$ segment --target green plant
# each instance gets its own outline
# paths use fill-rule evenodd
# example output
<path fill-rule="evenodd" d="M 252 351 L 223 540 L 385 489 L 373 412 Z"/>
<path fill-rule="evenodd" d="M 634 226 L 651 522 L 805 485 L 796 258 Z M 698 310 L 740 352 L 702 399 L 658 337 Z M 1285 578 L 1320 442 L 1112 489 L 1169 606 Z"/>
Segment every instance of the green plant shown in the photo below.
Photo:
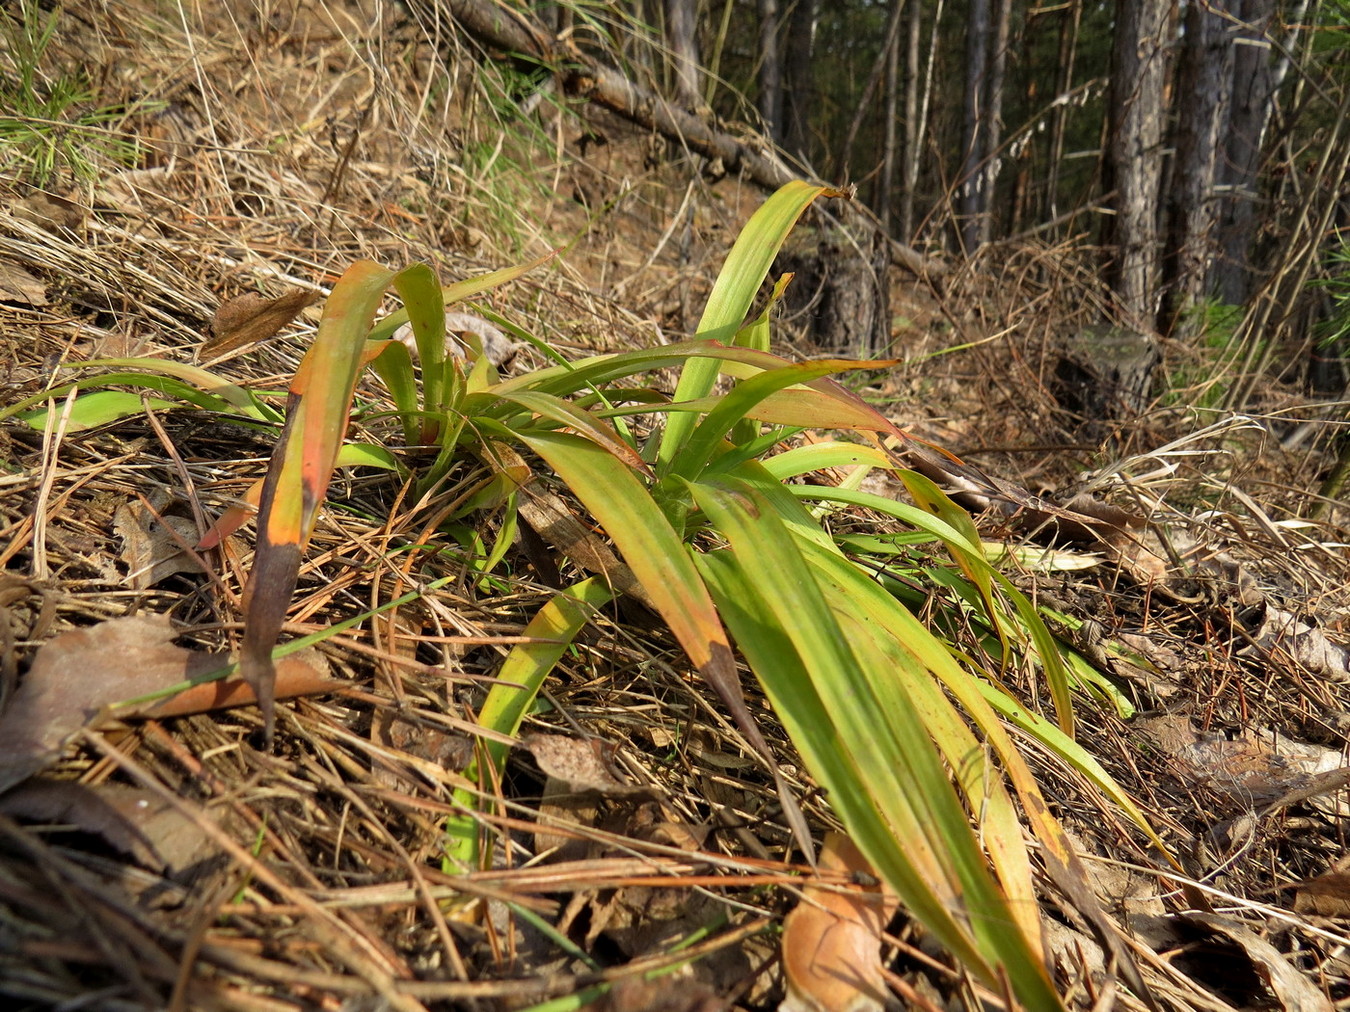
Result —
<path fill-rule="evenodd" d="M 1247 352 L 1246 345 L 1235 341 L 1246 311 L 1244 307 L 1206 298 L 1186 309 L 1180 322 L 1179 333 L 1187 335 L 1189 345 L 1196 359 L 1173 368 L 1168 379 L 1169 390 L 1163 395 L 1162 402 L 1169 405 L 1182 404 L 1194 408 L 1215 408 L 1226 400 L 1238 376 L 1236 364 Z"/>
<path fill-rule="evenodd" d="M 1074 740 L 1069 674 L 1059 648 L 1028 601 L 990 564 L 971 519 L 926 479 L 901 467 L 884 442 L 905 436 L 830 375 L 874 364 L 827 360 L 793 364 L 768 352 L 770 309 L 744 322 L 778 247 L 802 211 L 826 189 L 793 182 L 771 197 L 748 223 L 719 275 L 693 342 L 582 359 L 502 380 L 477 348 L 462 360 L 444 353 L 444 306 L 525 272 L 531 264 L 442 288 L 423 264 L 396 273 L 370 263 L 353 264 L 331 293 L 315 340 L 292 385 L 287 420 L 263 484 L 241 664 L 271 720 L 271 658 L 309 532 L 338 456 L 361 366 L 372 361 L 389 389 L 408 444 L 427 450 L 411 494 L 428 502 L 455 466 L 468 460 L 483 477 L 436 508 L 436 525 L 489 503 L 526 515 L 543 500 L 556 512 L 530 524 L 590 575 L 556 595 L 529 624 L 530 641 L 513 648 L 479 718 L 489 731 L 468 774 L 478 787 L 456 794 L 464 813 L 448 824 L 447 864 L 473 868 L 485 858 L 479 812 L 492 794 L 505 753 L 500 736 L 514 736 L 543 681 L 594 612 L 620 592 L 636 597 L 658 613 L 777 780 L 789 821 L 805 853 L 813 853 L 809 831 L 741 695 L 733 641 L 851 836 L 908 908 L 979 979 L 1034 1009 L 1060 1007 L 1041 950 L 1038 907 L 1016 801 L 1039 842 L 1041 862 L 1070 896 L 1089 895 L 1075 857 L 1006 728 L 1007 723 L 1092 781 L 1157 842 L 1141 813 Z M 1039 663 L 1054 702 L 1055 721 L 1029 711 L 1000 687 L 995 673 L 970 668 L 960 645 L 939 640 L 872 572 L 865 545 L 846 555 L 824 519 L 839 509 L 867 509 L 899 519 L 941 544 L 951 561 L 947 583 L 997 642 L 1004 663 Z M 892 470 L 908 487 L 915 505 L 867 496 L 852 487 L 873 466 Z M 849 431 L 868 440 L 783 448 L 803 426 Z M 853 466 L 854 480 L 839 488 L 788 484 L 798 474 Z M 662 399 L 643 382 L 654 369 L 681 369 L 674 397 Z M 571 518 L 556 486 L 564 486 L 618 551 Z M 420 352 L 420 380 L 407 350 L 387 337 L 409 320 Z M 374 322 L 389 287 L 406 308 Z M 500 559 L 509 538 L 504 533 L 487 554 Z M 714 392 L 720 376 L 734 382 L 726 393 Z M 53 409 L 32 424 L 53 424 Z"/>
<path fill-rule="evenodd" d="M 87 179 L 97 174 L 93 159 L 105 158 L 124 164 L 134 164 L 140 153 L 135 141 L 110 129 L 108 125 L 124 119 L 132 110 L 120 105 L 89 109 L 94 99 L 83 73 L 50 73 L 44 65 L 62 12 L 59 5 L 45 12 L 39 0 L 21 0 L 17 12 L 0 11 L 0 34 L 3 38 L 10 68 L 0 78 L 0 147 L 6 171 L 17 165 L 30 182 L 44 186 L 64 165 L 78 178 Z"/>

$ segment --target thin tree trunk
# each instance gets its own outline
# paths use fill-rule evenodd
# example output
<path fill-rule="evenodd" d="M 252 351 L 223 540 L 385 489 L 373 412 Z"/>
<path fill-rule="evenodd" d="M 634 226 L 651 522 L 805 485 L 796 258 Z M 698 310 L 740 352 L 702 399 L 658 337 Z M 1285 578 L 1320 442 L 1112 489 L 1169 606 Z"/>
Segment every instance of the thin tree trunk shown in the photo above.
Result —
<path fill-rule="evenodd" d="M 895 0 L 895 9 L 893 13 L 894 30 L 888 34 L 885 85 L 883 158 L 875 202 L 875 209 L 884 231 L 891 235 L 891 226 L 894 215 L 894 188 L 898 158 L 898 113 L 900 26 L 899 14 L 905 0 Z"/>
<path fill-rule="evenodd" d="M 776 142 L 782 142 L 783 110 L 782 67 L 778 44 L 779 17 L 777 0 L 758 0 L 760 64 L 758 108 L 769 136 Z"/>
<path fill-rule="evenodd" d="M 783 146 L 788 153 L 809 164 L 810 158 L 810 114 L 812 103 L 814 38 L 817 20 L 818 0 L 796 0 L 789 24 L 789 33 L 784 64 L 784 86 L 785 90 L 784 113 L 785 124 Z"/>
<path fill-rule="evenodd" d="M 1052 109 L 1048 145 L 1046 189 L 1043 205 L 1043 218 L 1047 221 L 1055 220 L 1059 215 L 1059 188 L 1069 112 L 1068 102 L 1061 101 Z M 1082 0 L 1072 0 L 1062 14 L 1058 44 L 1056 98 L 1068 95 L 1072 87 L 1074 67 L 1082 9 Z"/>
<path fill-rule="evenodd" d="M 839 167 L 835 175 L 842 180 L 850 179 L 851 158 L 854 142 L 869 109 L 876 89 L 890 65 L 891 58 L 898 42 L 901 23 L 901 15 L 905 6 L 905 0 L 892 0 L 882 48 L 878 51 L 861 94 L 843 144 Z"/>
<path fill-rule="evenodd" d="M 980 220 L 982 205 L 980 189 L 983 178 L 981 166 L 986 148 L 982 134 L 987 119 L 985 105 L 987 94 L 986 82 L 989 70 L 990 0 L 968 0 L 967 12 L 965 65 L 966 69 L 962 127 L 962 157 L 957 210 L 962 245 L 968 255 L 979 246 Z"/>
<path fill-rule="evenodd" d="M 1256 204 L 1259 194 L 1258 178 L 1263 143 L 1278 85 L 1288 61 L 1282 56 L 1278 67 L 1272 60 L 1269 32 L 1275 5 L 1274 0 L 1237 0 L 1231 5 L 1236 24 L 1240 25 L 1232 65 L 1232 104 L 1219 179 L 1224 193 L 1218 217 L 1218 243 L 1221 251 L 1213 272 L 1213 283 L 1217 296 L 1228 304 L 1244 304 L 1251 293 L 1253 272 L 1250 257 L 1257 225 Z"/>
<path fill-rule="evenodd" d="M 985 148 L 980 169 L 983 178 L 981 187 L 982 201 L 978 237 L 980 246 L 989 241 L 992 235 L 993 218 L 991 210 L 1002 160 L 999 151 L 1002 141 L 1002 110 L 1011 18 L 1011 0 L 995 0 L 993 35 L 991 39 L 990 68 L 987 82 L 986 103 L 986 123 L 983 133 Z"/>
<path fill-rule="evenodd" d="M 993 228 L 990 210 L 999 167 L 998 149 L 1001 138 L 1001 112 L 1010 20 L 1010 0 L 969 0 L 966 57 L 967 76 L 964 115 L 963 158 L 958 209 L 963 245 L 968 254 L 989 240 Z"/>
<path fill-rule="evenodd" d="M 545 65 L 555 73 L 564 92 L 593 102 L 628 120 L 658 132 L 711 159 L 720 159 L 728 172 L 738 172 L 759 185 L 774 189 L 802 176 L 776 159 L 765 155 L 757 147 L 727 133 L 715 130 L 699 117 L 675 107 L 567 41 L 554 39 L 536 20 L 516 12 L 506 12 L 492 0 L 409 0 L 410 6 L 428 16 L 451 16 L 462 28 L 497 51 L 528 59 L 532 65 Z M 946 272 L 943 265 L 898 242 L 890 241 L 887 246 L 892 262 L 921 277 L 938 279 Z M 845 217 L 864 218 L 857 210 L 845 210 Z"/>
<path fill-rule="evenodd" d="M 1166 188 L 1166 234 L 1161 263 L 1164 304 L 1157 328 L 1168 334 L 1206 297 L 1206 279 L 1211 261 L 1217 215 L 1213 196 L 1221 126 L 1226 122 L 1233 79 L 1232 59 L 1233 53 L 1227 0 L 1212 0 L 1208 5 L 1191 4 L 1186 11 L 1176 88 L 1183 100 L 1177 102 L 1177 125 L 1170 185 Z"/>
<path fill-rule="evenodd" d="M 1157 211 L 1160 179 L 1165 71 L 1165 36 L 1173 9 L 1173 0 L 1117 0 L 1115 36 L 1113 42 L 1106 163 L 1106 190 L 1115 192 L 1114 215 L 1106 218 L 1105 241 L 1110 259 L 1106 269 L 1121 313 L 1133 327 L 1150 328 L 1156 316 L 1158 242 Z"/>
<path fill-rule="evenodd" d="M 921 133 L 919 121 L 920 54 L 922 19 L 922 4 L 915 0 L 908 6 L 906 52 L 903 87 L 904 99 L 903 138 L 900 201 L 897 232 L 902 242 L 909 242 L 914 228 L 914 208 L 919 166 L 918 146 Z M 942 8 L 939 1 L 932 34 L 936 37 L 937 21 Z"/>
<path fill-rule="evenodd" d="M 668 51 L 673 80 L 673 91 L 679 103 L 687 109 L 697 109 L 702 103 L 699 56 L 696 29 L 696 0 L 665 0 L 665 40 Z"/>

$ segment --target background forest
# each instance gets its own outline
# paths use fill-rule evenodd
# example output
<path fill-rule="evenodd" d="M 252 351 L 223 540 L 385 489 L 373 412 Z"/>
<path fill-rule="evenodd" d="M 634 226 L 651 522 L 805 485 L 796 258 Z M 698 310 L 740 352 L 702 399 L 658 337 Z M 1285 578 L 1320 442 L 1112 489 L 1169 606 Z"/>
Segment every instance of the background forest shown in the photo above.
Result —
<path fill-rule="evenodd" d="M 1340 492 L 1350 468 L 1349 9 L 1346 0 L 409 0 L 11 1 L 0 5 L 0 988 L 20 1008 L 610 1010 L 1317 1010 L 1349 1007 L 1350 516 Z"/>
<path fill-rule="evenodd" d="M 746 120 L 753 102 L 758 124 L 787 152 L 824 179 L 858 184 L 860 195 L 901 241 L 972 255 L 988 242 L 1069 240 L 1102 247 L 1121 313 L 1166 333 L 1201 304 L 1241 306 L 1281 277 L 1294 282 L 1305 273 L 1296 252 L 1316 250 L 1314 266 L 1335 250 L 1346 159 L 1341 121 L 1347 12 L 1342 4 L 1258 2 L 1016 3 L 1009 0 L 975 0 L 969 3 L 728 3 L 671 3 L 659 10 L 634 4 L 633 17 L 664 26 L 670 89 L 693 108 L 709 106 L 727 120 Z"/>

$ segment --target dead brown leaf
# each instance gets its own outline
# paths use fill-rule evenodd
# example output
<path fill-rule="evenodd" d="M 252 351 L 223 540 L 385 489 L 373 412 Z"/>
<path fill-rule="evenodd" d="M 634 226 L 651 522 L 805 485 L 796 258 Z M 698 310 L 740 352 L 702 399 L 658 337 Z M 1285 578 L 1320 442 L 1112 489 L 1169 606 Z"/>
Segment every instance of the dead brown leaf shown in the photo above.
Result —
<path fill-rule="evenodd" d="M 1293 966 L 1279 950 L 1238 922 L 1212 914 L 1188 913 L 1181 916 L 1181 920 L 1190 925 L 1198 926 L 1220 937 L 1235 946 L 1250 962 L 1250 968 L 1278 1002 L 1278 1007 L 1288 1012 L 1332 1012 L 1333 1006 L 1325 994 L 1307 977 Z M 1223 972 L 1230 975 L 1233 970 L 1231 966 Z"/>
<path fill-rule="evenodd" d="M 867 890 L 842 890 L 815 885 L 805 886 L 803 900 L 786 918 L 782 940 L 782 959 L 788 994 L 779 1007 L 780 1012 L 877 1012 L 898 1007 L 886 986 L 880 954 L 881 934 L 895 904 L 878 887 Z M 865 876 L 870 881 L 876 881 L 868 862 L 850 839 L 839 833 L 828 833 L 824 841 L 819 864 L 821 871 Z"/>
<path fill-rule="evenodd" d="M 46 285 L 23 267 L 10 260 L 0 258 L 0 300 L 30 306 L 39 307 L 48 305 Z"/>
<path fill-rule="evenodd" d="M 128 567 L 128 581 L 133 588 L 146 589 L 177 573 L 201 573 L 206 572 L 200 561 L 181 546 L 195 544 L 200 537 L 196 525 L 190 518 L 172 515 L 162 515 L 158 518 L 142 502 L 134 501 L 119 505 L 114 515 L 114 528 L 123 540 L 122 558 Z"/>
<path fill-rule="evenodd" d="M 199 358 L 212 358 L 265 340 L 273 336 L 290 322 L 305 308 L 317 300 L 320 294 L 312 290 L 294 288 L 282 296 L 269 298 L 253 292 L 245 293 L 225 302 L 218 308 L 210 326 L 210 338 L 199 348 Z"/>
<path fill-rule="evenodd" d="M 1185 714 L 1176 714 L 1136 720 L 1135 729 L 1149 738 L 1156 747 L 1169 756 L 1172 773 L 1189 786 L 1203 787 L 1241 809 L 1257 806 L 1269 811 L 1341 789 L 1346 779 L 1340 751 L 1301 742 L 1262 728 L 1250 729 L 1231 739 L 1221 734 L 1198 732 Z M 1334 815 L 1341 812 L 1335 801 L 1317 804 Z"/>
<path fill-rule="evenodd" d="M 116 619 L 59 635 L 41 648 L 0 720 L 0 793 L 8 789 L 54 762 L 77 733 L 104 715 L 112 705 L 211 674 L 227 664 L 226 655 L 188 650 L 171 643 L 177 634 L 167 617 L 150 615 Z M 255 701 L 250 690 L 237 680 L 204 683 L 169 700 L 156 702 L 120 715 L 154 714 L 162 717 Z M 279 682 L 285 672 L 291 673 L 283 687 L 290 694 L 330 691 L 335 686 L 298 655 L 278 665 Z"/>
<path fill-rule="evenodd" d="M 173 877 L 214 856 L 216 852 L 198 825 L 155 794 L 127 784 L 105 783 L 97 785 L 34 778 L 0 798 L 0 813 L 34 821 L 59 822 L 103 838 L 110 846 L 136 860 L 142 866 Z"/>
<path fill-rule="evenodd" d="M 78 229 L 89 213 L 88 208 L 72 200 L 42 191 L 34 191 L 12 206 L 9 212 L 15 217 L 36 225 L 50 232 Z"/>
<path fill-rule="evenodd" d="M 1350 875 L 1345 872 L 1331 872 L 1305 882 L 1297 888 L 1294 904 L 1295 911 L 1302 914 L 1314 914 L 1326 917 L 1350 917 Z"/>
<path fill-rule="evenodd" d="M 543 772 L 567 783 L 574 792 L 591 791 L 613 797 L 651 796 L 652 790 L 646 786 L 626 784 L 616 777 L 608 754 L 614 747 L 598 740 L 583 741 L 561 735 L 533 734 L 522 738 L 522 745 L 532 753 Z"/>

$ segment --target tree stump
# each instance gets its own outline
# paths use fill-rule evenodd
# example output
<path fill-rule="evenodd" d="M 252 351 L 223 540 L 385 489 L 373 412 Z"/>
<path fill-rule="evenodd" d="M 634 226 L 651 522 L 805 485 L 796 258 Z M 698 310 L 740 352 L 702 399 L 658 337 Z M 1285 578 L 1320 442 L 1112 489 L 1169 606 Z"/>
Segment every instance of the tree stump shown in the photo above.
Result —
<path fill-rule="evenodd" d="M 1110 325 L 1097 325 L 1085 328 L 1070 339 L 1056 366 L 1054 392 L 1061 406 L 1080 419 L 1080 431 L 1091 438 L 1102 438 L 1109 430 L 1110 422 L 1133 417 L 1141 413 L 1149 404 L 1152 373 L 1161 358 L 1158 343 L 1153 335 Z"/>
<path fill-rule="evenodd" d="M 888 281 L 889 248 L 880 232 L 857 239 L 838 229 L 799 228 L 778 256 L 772 274 L 794 273 L 795 277 L 784 296 L 784 322 L 797 328 L 805 341 L 826 354 L 854 358 L 869 358 L 885 352 L 891 339 Z"/>

